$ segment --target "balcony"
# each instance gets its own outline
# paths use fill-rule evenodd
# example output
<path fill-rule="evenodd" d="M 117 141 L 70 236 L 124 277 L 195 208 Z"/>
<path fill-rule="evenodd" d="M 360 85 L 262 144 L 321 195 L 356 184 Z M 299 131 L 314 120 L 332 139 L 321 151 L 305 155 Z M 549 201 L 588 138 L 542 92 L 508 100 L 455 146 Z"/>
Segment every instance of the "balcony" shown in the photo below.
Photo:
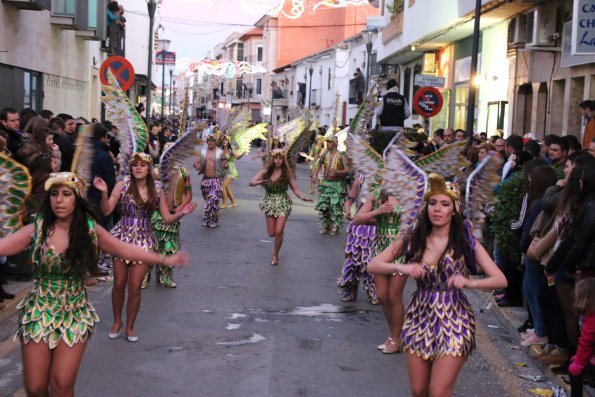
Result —
<path fill-rule="evenodd" d="M 66 30 L 76 30 L 76 36 L 84 40 L 100 40 L 105 38 L 106 30 L 106 0 L 51 0 L 51 17 L 50 22 L 54 25 Z"/>
<path fill-rule="evenodd" d="M 391 15 L 391 21 L 383 28 L 382 33 L 382 43 L 386 44 L 393 39 L 398 36 L 403 32 L 403 20 L 404 12 L 402 11 L 398 13 Z"/>
<path fill-rule="evenodd" d="M 51 10 L 52 0 L 3 0 L 3 2 L 18 8 L 20 9 L 40 11 L 38 10 Z"/>
<path fill-rule="evenodd" d="M 348 104 L 355 104 L 359 105 L 363 102 L 364 92 L 365 80 L 362 84 L 362 78 L 353 78 L 355 79 L 350 79 L 349 84 L 349 97 Z"/>
<path fill-rule="evenodd" d="M 273 90 L 272 93 L 272 100 L 273 106 L 280 107 L 288 107 L 289 105 L 289 94 L 288 90 L 285 90 L 279 89 L 277 90 Z"/>

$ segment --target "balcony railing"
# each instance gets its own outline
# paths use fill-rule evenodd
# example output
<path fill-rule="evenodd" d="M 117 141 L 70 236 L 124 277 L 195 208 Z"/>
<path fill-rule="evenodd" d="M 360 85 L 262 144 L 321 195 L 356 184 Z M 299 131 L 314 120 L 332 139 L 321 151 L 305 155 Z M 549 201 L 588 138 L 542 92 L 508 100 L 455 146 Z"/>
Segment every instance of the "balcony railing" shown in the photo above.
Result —
<path fill-rule="evenodd" d="M 363 78 L 353 78 L 355 79 L 350 79 L 349 84 L 349 104 L 360 104 L 363 102 L 365 81 L 362 82 Z"/>

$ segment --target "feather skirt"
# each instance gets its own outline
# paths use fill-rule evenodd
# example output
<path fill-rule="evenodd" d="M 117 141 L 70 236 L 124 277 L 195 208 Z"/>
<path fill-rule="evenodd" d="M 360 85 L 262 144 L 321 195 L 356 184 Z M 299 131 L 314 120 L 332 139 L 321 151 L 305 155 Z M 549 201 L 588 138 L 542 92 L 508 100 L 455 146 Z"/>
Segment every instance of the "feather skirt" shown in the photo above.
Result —
<path fill-rule="evenodd" d="M 376 290 L 374 281 L 372 275 L 366 271 L 367 265 L 371 257 L 375 233 L 375 225 L 355 225 L 352 221 L 347 228 L 347 238 L 345 246 L 345 260 L 338 283 L 342 293 L 342 297 L 356 298 L 360 280 L 362 280 L 366 291 L 370 300 L 376 300 Z"/>
<path fill-rule="evenodd" d="M 320 196 L 318 202 L 315 207 L 321 217 L 322 226 L 325 228 L 334 228 L 339 229 L 342 227 L 345 214 L 343 206 L 347 192 L 345 181 L 341 180 L 327 180 L 325 179 L 319 182 L 319 188 Z"/>

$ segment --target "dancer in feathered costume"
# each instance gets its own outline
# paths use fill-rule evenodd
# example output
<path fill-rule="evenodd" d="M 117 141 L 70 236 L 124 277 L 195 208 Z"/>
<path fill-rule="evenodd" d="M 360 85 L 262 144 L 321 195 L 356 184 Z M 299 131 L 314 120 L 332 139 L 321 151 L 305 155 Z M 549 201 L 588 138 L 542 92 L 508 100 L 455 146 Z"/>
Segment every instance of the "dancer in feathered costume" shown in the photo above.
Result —
<path fill-rule="evenodd" d="M 491 289 L 506 287 L 506 279 L 482 246 L 476 243 L 470 223 L 463 220 L 459 191 L 456 185 L 445 182 L 442 176 L 435 174 L 428 176 L 417 166 L 394 143 L 386 155 L 385 188 L 388 192 L 401 198 L 402 212 L 400 224 L 401 234 L 390 246 L 371 261 L 367 269 L 374 274 L 398 274 L 417 278 L 417 289 L 406 311 L 401 339 L 402 349 L 408 353 L 408 366 L 411 391 L 413 395 L 427 395 L 430 390 L 441 390 L 445 396 L 451 395 L 459 372 L 467 357 L 475 345 L 475 322 L 472 310 L 462 290 L 464 288 Z M 498 160 L 492 153 L 485 158 L 467 180 L 466 213 L 471 220 L 482 219 L 477 213 L 497 182 L 492 173 Z M 486 276 L 482 279 L 468 279 L 469 274 L 475 273 L 476 265 L 480 266 Z M 395 261 L 404 255 L 402 264 Z M 429 189 L 425 188 L 429 179 Z"/>
<path fill-rule="evenodd" d="M 147 251 L 157 251 L 158 243 L 151 226 L 151 217 L 154 210 L 158 208 L 162 218 L 167 223 L 174 223 L 184 216 L 193 212 L 196 207 L 195 203 L 189 203 L 173 214 L 169 210 L 166 204 L 166 199 L 159 183 L 154 181 L 151 173 L 152 161 L 151 156 L 143 153 L 134 153 L 129 164 L 130 174 L 115 185 L 112 194 L 108 197 L 106 183 L 100 178 L 95 178 L 93 182 L 95 188 L 102 192 L 101 209 L 104 215 L 109 215 L 118 204 L 121 209 L 121 217 L 118 223 L 111 230 L 112 235 L 122 241 L 133 244 Z M 121 336 L 122 326 L 122 312 L 124 304 L 126 289 L 128 293 L 128 299 L 126 323 L 124 328 L 126 339 L 131 342 L 139 341 L 134 328 L 134 323 L 141 303 L 141 284 L 148 270 L 146 262 L 132 261 L 119 257 L 115 257 L 113 268 L 114 280 L 112 292 L 112 300 L 114 316 L 114 323 L 108 336 L 111 340 Z"/>
<path fill-rule="evenodd" d="M 227 162 L 221 149 L 217 147 L 217 138 L 213 135 L 209 135 L 206 139 L 206 146 L 203 146 L 194 164 L 194 168 L 198 171 L 199 174 L 203 174 L 203 178 L 201 182 L 201 190 L 203 198 L 205 201 L 204 207 L 203 226 L 214 228 L 219 225 L 219 202 L 222 197 L 221 175 L 223 174 L 223 170 L 227 167 Z"/>
<path fill-rule="evenodd" d="M 289 144 L 287 152 L 281 149 L 275 149 L 269 155 L 270 159 L 268 165 L 257 173 L 250 181 L 250 186 L 264 186 L 265 194 L 258 208 L 265 214 L 268 234 L 275 239 L 271 265 L 279 265 L 279 253 L 283 240 L 285 224 L 291 212 L 292 201 L 287 192 L 289 187 L 297 197 L 306 202 L 312 202 L 313 200 L 305 196 L 300 192 L 292 172 L 292 166 L 295 162 L 300 151 L 308 143 L 311 132 L 306 128 Z"/>
<path fill-rule="evenodd" d="M 370 185 L 377 185 L 381 179 L 381 172 L 384 167 L 382 157 L 375 152 L 365 141 L 363 137 L 367 135 L 366 126 L 373 113 L 377 95 L 373 89 L 358 110 L 351 126 L 337 134 L 337 140 L 344 136 L 348 143 L 347 147 L 347 153 L 358 175 L 345 202 L 345 210 L 348 219 L 352 219 L 350 215 L 352 204 L 357 203 L 358 214 L 364 202 L 360 197 L 366 197 Z M 345 259 L 338 285 L 341 289 L 342 301 L 347 302 L 357 299 L 358 284 L 361 278 L 371 304 L 378 304 L 377 291 L 374 278 L 366 269 L 368 263 L 372 256 L 376 231 L 376 226 L 373 221 L 363 222 L 354 220 L 347 226 L 347 235 L 345 247 Z M 352 135 L 346 134 L 349 130 L 353 131 Z"/>
<path fill-rule="evenodd" d="M 103 85 L 104 99 L 108 116 L 118 128 L 121 150 L 118 159 L 120 163 L 120 172 L 123 179 L 117 182 L 109 197 L 106 183 L 100 178 L 94 178 L 93 186 L 102 193 L 101 202 L 101 212 L 107 216 L 119 205 L 121 210 L 121 218 L 110 232 L 121 241 L 133 244 L 147 251 L 156 251 L 158 247 L 157 240 L 151 228 L 151 215 L 155 209 L 159 209 L 161 215 L 166 223 L 174 223 L 184 216 L 193 212 L 197 205 L 191 202 L 172 215 L 166 204 L 166 199 L 159 183 L 154 180 L 152 173 L 152 157 L 142 152 L 149 138 L 145 127 L 131 122 L 137 119 L 138 114 L 129 114 L 137 111 L 129 103 L 127 98 L 115 84 Z M 139 341 L 134 328 L 134 323 L 141 303 L 141 284 L 148 269 L 147 264 L 141 261 L 131 261 L 121 257 L 114 258 L 113 270 L 114 279 L 112 291 L 112 302 L 114 322 L 108 336 L 111 340 L 121 336 L 122 328 L 122 314 L 126 291 L 128 292 L 127 316 L 124 331 L 126 339 L 131 342 Z"/>
<path fill-rule="evenodd" d="M 159 171 L 162 187 L 165 193 L 166 202 L 169 212 L 174 214 L 192 201 L 192 187 L 188 170 L 181 165 L 185 159 L 192 155 L 196 146 L 203 142 L 196 137 L 196 129 L 185 133 L 173 143 L 167 143 L 160 158 Z M 154 210 L 151 217 L 152 228 L 157 240 L 158 246 L 157 251 L 163 255 L 173 254 L 180 249 L 180 220 L 169 224 L 164 221 L 159 210 Z M 176 284 L 173 279 L 172 269 L 166 266 L 156 265 L 157 280 L 160 285 L 167 288 L 175 288 Z M 145 276 L 141 288 L 148 288 L 152 269 L 149 269 Z"/>
<path fill-rule="evenodd" d="M 359 284 L 361 280 L 368 297 L 368 301 L 372 304 L 378 304 L 376 293 L 376 288 L 373 276 L 366 271 L 367 264 L 372 256 L 373 245 L 376 228 L 374 224 L 357 224 L 353 221 L 347 226 L 345 249 L 345 261 L 342 268 L 338 283 L 341 290 L 341 301 L 346 302 L 356 301 L 357 297 Z M 345 211 L 348 219 L 352 219 L 350 215 L 351 207 L 355 204 L 358 209 L 360 205 L 360 201 L 359 197 L 364 180 L 364 176 L 361 173 L 352 186 L 352 188 L 345 202 Z"/>
<path fill-rule="evenodd" d="M 243 125 L 231 129 L 231 136 L 223 134 L 219 137 L 219 141 L 218 145 L 223 151 L 223 155 L 227 162 L 227 168 L 223 170 L 222 199 L 222 204 L 220 208 L 236 207 L 237 205 L 231 186 L 232 182 L 238 178 L 238 172 L 235 164 L 235 160 L 239 160 L 245 154 L 249 153 L 252 141 L 258 138 L 262 139 L 266 138 L 264 134 L 267 130 L 266 123 L 262 123 L 248 128 L 243 128 Z M 227 197 L 230 201 L 230 205 L 226 205 Z"/>
<path fill-rule="evenodd" d="M 73 395 L 77 372 L 89 339 L 99 319 L 89 300 L 84 282 L 86 276 L 97 264 L 99 249 L 115 255 L 151 263 L 183 264 L 187 262 L 187 254 L 181 254 L 167 258 L 118 241 L 97 223 L 85 198 L 85 181 L 81 176 L 73 172 L 52 173 L 44 185 L 48 193 L 33 223 L 23 227 L 21 221 L 25 203 L 31 190 L 31 180 L 25 167 L 0 153 L 0 203 L 0 255 L 13 255 L 28 250 L 34 269 L 33 287 L 17 306 L 19 310 L 18 325 L 15 337 L 21 341 L 25 390 L 28 395 L 49 395 L 49 385 L 53 395 Z M 81 170 L 90 168 L 91 153 L 80 154 L 90 146 L 89 136 L 92 126 L 79 133 L 73 168 Z M 88 160 L 86 167 L 80 167 L 79 159 Z M 88 140 L 87 145 L 81 140 Z"/>
<path fill-rule="evenodd" d="M 343 224 L 344 212 L 344 203 L 347 192 L 347 188 L 345 179 L 350 170 L 342 152 L 337 151 L 338 139 L 335 135 L 326 139 L 327 145 L 327 149 L 320 157 L 320 161 L 312 177 L 314 179 L 318 172 L 322 169 L 325 177 L 319 183 L 319 188 L 320 196 L 317 204 L 315 208 L 319 213 L 322 227 L 319 233 L 324 234 L 337 235 Z"/>

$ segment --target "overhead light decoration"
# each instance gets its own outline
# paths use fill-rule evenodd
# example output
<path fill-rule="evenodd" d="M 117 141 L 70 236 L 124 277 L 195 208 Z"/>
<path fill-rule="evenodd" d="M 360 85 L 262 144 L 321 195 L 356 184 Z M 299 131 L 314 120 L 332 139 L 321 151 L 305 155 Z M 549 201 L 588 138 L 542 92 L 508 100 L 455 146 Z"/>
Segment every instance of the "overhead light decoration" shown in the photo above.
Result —
<path fill-rule="evenodd" d="M 281 13 L 286 17 L 290 19 L 298 19 L 307 11 L 313 15 L 319 8 L 344 8 L 350 6 L 360 6 L 369 5 L 368 0 L 325 0 L 319 1 L 293 0 L 241 0 L 242 7 L 248 12 L 256 14 L 260 14 L 277 15 Z M 284 11 L 286 1 L 290 2 L 289 12 Z"/>
<path fill-rule="evenodd" d="M 247 74 L 265 73 L 267 72 L 266 68 L 243 61 L 239 62 L 235 62 L 228 60 L 209 60 L 205 59 L 198 63 L 198 68 L 206 75 L 210 75 L 224 78 L 231 79 Z"/>

